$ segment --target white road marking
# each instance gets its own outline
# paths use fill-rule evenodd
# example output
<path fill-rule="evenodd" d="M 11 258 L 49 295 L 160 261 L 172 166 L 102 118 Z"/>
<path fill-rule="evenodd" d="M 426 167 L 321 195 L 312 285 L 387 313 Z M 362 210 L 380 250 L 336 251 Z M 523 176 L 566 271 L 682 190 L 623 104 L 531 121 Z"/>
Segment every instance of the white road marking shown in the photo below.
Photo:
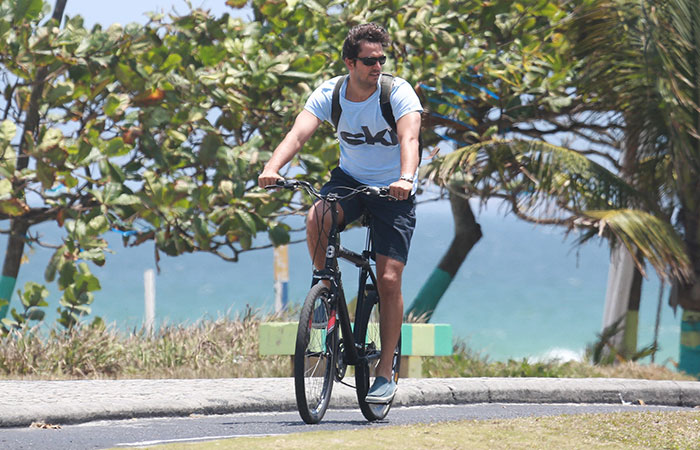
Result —
<path fill-rule="evenodd" d="M 204 441 L 224 439 L 230 439 L 248 437 L 263 437 L 280 436 L 285 434 L 278 433 L 276 434 L 243 434 L 233 435 L 211 436 L 207 436 L 175 439 L 163 440 L 156 440 L 126 443 L 119 443 L 115 445 L 118 447 L 140 447 L 172 443 L 189 442 Z"/>

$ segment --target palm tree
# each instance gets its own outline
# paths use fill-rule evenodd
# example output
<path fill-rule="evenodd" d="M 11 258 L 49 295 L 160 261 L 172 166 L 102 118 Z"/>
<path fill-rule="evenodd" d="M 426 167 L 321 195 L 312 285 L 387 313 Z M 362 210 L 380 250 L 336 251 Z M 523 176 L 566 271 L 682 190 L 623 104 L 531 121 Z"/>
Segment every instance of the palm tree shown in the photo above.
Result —
<path fill-rule="evenodd" d="M 661 218 L 674 228 L 684 245 L 690 272 L 687 277 L 674 277 L 674 299 L 682 308 L 680 368 L 691 373 L 700 374 L 700 231 L 700 206 L 697 201 L 700 191 L 700 114 L 698 110 L 700 98 L 700 6 L 697 1 L 682 0 L 660 1 L 605 1 L 597 0 L 585 3 L 575 16 L 579 54 L 590 62 L 581 79 L 588 85 L 595 86 L 603 104 L 622 114 L 625 122 L 626 146 L 623 166 L 637 188 L 653 200 Z"/>
<path fill-rule="evenodd" d="M 646 262 L 653 266 L 659 275 L 674 284 L 674 297 L 683 310 L 679 369 L 700 375 L 700 274 L 700 83 L 700 6 L 696 0 L 639 1 L 623 0 L 585 0 L 573 9 L 565 31 L 572 42 L 572 56 L 581 61 L 581 69 L 573 84 L 580 119 L 587 120 L 592 134 L 604 130 L 620 130 L 619 148 L 624 150 L 623 172 L 610 170 L 587 155 L 571 149 L 533 140 L 494 140 L 465 147 L 433 163 L 430 172 L 431 178 L 446 186 L 459 180 L 466 191 L 485 197 L 501 197 L 510 203 L 513 212 L 524 219 L 584 230 L 581 241 L 600 235 L 627 248 L 643 274 Z"/>

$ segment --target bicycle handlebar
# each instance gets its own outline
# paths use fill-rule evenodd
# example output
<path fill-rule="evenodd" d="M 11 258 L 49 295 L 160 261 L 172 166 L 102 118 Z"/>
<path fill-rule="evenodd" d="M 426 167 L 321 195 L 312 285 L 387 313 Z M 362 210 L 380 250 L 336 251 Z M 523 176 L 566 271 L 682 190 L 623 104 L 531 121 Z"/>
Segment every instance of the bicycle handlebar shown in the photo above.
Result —
<path fill-rule="evenodd" d="M 293 190 L 300 188 L 304 189 L 311 195 L 319 199 L 326 200 L 329 194 L 325 195 L 316 190 L 310 183 L 300 180 L 293 180 L 281 178 L 277 180 L 275 185 L 269 185 L 264 187 L 267 189 L 283 188 Z M 389 194 L 389 187 L 385 186 L 380 187 L 374 186 L 362 185 L 355 188 L 346 187 L 351 191 L 349 194 L 342 196 L 337 195 L 337 199 L 343 199 L 362 193 L 369 196 L 383 198 L 388 198 L 392 200 L 398 200 Z"/>

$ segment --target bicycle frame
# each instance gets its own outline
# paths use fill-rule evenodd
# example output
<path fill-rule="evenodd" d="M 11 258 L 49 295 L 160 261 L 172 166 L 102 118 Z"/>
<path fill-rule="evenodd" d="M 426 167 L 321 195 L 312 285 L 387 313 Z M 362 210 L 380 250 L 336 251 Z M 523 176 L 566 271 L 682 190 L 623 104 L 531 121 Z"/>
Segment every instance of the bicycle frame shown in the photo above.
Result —
<path fill-rule="evenodd" d="M 368 226 L 368 232 L 364 251 L 360 254 L 352 251 L 341 246 L 338 239 L 339 233 L 337 222 L 338 213 L 337 208 L 338 198 L 333 194 L 329 194 L 325 201 L 329 204 L 332 219 L 326 248 L 324 269 L 313 271 L 312 286 L 323 280 L 330 281 L 331 297 L 331 309 L 337 313 L 340 324 L 340 329 L 343 341 L 343 351 L 344 355 L 343 362 L 349 365 L 357 365 L 363 357 L 358 351 L 362 344 L 357 343 L 352 328 L 347 304 L 342 286 L 342 281 L 337 259 L 341 258 L 353 264 L 360 269 L 360 275 L 356 311 L 361 311 L 365 298 L 365 290 L 368 277 L 372 282 L 377 287 L 377 280 L 370 262 L 371 230 L 367 223 L 362 224 Z"/>

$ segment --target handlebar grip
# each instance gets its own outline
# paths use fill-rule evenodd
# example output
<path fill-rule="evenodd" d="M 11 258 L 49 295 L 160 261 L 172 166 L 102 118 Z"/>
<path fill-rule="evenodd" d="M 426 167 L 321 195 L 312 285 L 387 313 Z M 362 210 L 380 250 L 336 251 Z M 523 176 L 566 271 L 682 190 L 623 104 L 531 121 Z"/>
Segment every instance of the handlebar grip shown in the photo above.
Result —
<path fill-rule="evenodd" d="M 274 185 L 269 185 L 264 187 L 267 189 L 283 188 L 290 189 L 295 189 L 298 184 L 299 183 L 295 180 L 289 180 L 282 178 L 276 180 Z"/>
<path fill-rule="evenodd" d="M 277 184 L 287 189 L 296 189 L 300 184 L 297 180 L 293 180 L 283 179 L 277 181 Z"/>
<path fill-rule="evenodd" d="M 380 197 L 384 197 L 389 196 L 389 187 L 385 186 L 380 187 L 374 186 L 367 186 L 367 193 L 374 196 Z"/>

